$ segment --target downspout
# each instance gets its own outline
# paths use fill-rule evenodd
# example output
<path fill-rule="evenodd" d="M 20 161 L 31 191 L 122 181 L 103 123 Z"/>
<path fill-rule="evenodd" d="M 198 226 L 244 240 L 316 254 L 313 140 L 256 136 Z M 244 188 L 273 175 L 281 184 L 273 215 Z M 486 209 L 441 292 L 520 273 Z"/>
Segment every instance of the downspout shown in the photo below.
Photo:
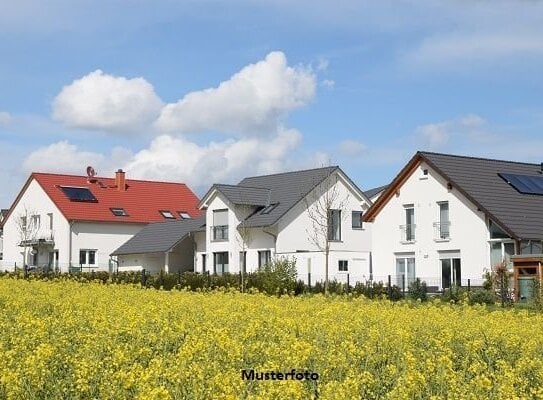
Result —
<path fill-rule="evenodd" d="M 72 227 L 74 223 L 74 222 L 72 219 L 69 223 L 69 233 L 68 231 L 69 239 L 69 246 L 68 251 L 69 255 L 68 264 L 68 271 L 66 272 L 70 272 L 70 269 L 72 265 Z"/>

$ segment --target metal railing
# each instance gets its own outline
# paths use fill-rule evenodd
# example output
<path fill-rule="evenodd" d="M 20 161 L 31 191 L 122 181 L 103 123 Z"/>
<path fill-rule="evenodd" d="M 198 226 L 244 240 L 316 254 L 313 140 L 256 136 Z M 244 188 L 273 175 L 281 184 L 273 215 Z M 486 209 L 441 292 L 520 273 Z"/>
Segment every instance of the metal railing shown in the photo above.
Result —
<path fill-rule="evenodd" d="M 443 222 L 435 222 L 433 223 L 434 229 L 434 239 L 437 240 L 446 240 L 450 239 L 450 221 L 445 221 Z"/>
<path fill-rule="evenodd" d="M 29 237 L 24 240 L 20 242 L 19 246 L 29 246 L 36 245 L 42 243 L 44 244 L 49 243 L 54 243 L 54 231 L 50 229 L 42 229 L 37 232 L 33 237 Z"/>
<path fill-rule="evenodd" d="M 401 238 L 401 242 L 406 243 L 414 242 L 415 240 L 415 231 L 416 225 L 414 224 L 407 224 L 405 225 L 401 225 L 399 226 Z"/>
<path fill-rule="evenodd" d="M 228 233 L 228 225 L 220 225 L 218 226 L 213 226 L 211 227 L 212 235 L 212 241 L 227 241 L 229 236 Z"/>

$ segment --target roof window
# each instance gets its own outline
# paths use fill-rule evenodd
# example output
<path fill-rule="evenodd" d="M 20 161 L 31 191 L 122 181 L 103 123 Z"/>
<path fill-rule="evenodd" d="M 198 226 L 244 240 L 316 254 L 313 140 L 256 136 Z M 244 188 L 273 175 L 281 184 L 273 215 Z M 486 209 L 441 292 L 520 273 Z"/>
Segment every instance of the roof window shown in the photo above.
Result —
<path fill-rule="evenodd" d="M 274 203 L 267 206 L 263 209 L 262 208 L 261 214 L 269 214 L 272 210 L 276 208 L 279 203 Z"/>
<path fill-rule="evenodd" d="M 190 214 L 185 211 L 179 211 L 178 213 L 181 218 L 184 219 L 190 219 L 192 218 Z"/>
<path fill-rule="evenodd" d="M 84 187 L 80 187 L 60 186 L 60 188 L 70 201 L 87 202 L 97 202 L 97 200 L 90 190 L 90 189 Z"/>
<path fill-rule="evenodd" d="M 159 211 L 164 218 L 169 219 L 175 219 L 175 217 L 172 212 L 171 212 L 168 210 L 161 210 Z"/>
<path fill-rule="evenodd" d="M 123 208 L 110 208 L 111 212 L 116 216 L 128 216 L 128 215 L 125 209 Z"/>

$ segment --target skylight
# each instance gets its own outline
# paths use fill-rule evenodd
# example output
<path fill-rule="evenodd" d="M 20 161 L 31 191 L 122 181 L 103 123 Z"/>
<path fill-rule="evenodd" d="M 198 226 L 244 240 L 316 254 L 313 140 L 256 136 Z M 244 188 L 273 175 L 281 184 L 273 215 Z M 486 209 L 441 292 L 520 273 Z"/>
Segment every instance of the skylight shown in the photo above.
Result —
<path fill-rule="evenodd" d="M 60 188 L 63 192 L 71 201 L 86 202 L 97 202 L 97 200 L 90 190 L 88 188 L 80 187 L 60 186 Z"/>
<path fill-rule="evenodd" d="M 168 210 L 160 210 L 161 215 L 165 218 L 168 219 L 175 219 L 175 217 L 172 212 L 171 212 Z"/>
<path fill-rule="evenodd" d="M 192 218 L 190 214 L 189 214 L 185 211 L 180 211 L 178 212 L 181 218 L 186 219 L 190 219 Z"/>
<path fill-rule="evenodd" d="M 274 209 L 277 207 L 278 203 L 274 203 L 267 206 L 261 211 L 261 214 L 268 214 Z"/>
<path fill-rule="evenodd" d="M 128 215 L 124 208 L 110 208 L 111 212 L 116 216 L 128 216 Z"/>

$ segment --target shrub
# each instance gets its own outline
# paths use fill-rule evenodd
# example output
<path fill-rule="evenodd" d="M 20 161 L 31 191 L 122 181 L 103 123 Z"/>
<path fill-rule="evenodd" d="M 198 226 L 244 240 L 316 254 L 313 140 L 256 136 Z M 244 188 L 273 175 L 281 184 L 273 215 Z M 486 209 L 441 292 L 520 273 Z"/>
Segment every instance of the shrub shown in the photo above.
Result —
<path fill-rule="evenodd" d="M 390 291 L 389 300 L 393 301 L 397 301 L 402 299 L 404 296 L 403 292 L 402 292 L 401 288 L 396 285 L 393 285 L 390 289 Z"/>
<path fill-rule="evenodd" d="M 417 279 L 409 284 L 408 293 L 410 298 L 414 300 L 418 300 L 419 299 L 422 301 L 427 301 L 428 298 L 427 293 L 427 287 L 426 282 L 422 281 L 422 283 L 419 277 Z"/>
<path fill-rule="evenodd" d="M 357 282 L 353 289 L 354 293 L 358 295 L 362 295 L 368 298 L 378 298 L 384 295 L 387 295 L 387 289 L 383 283 L 384 282 L 365 281 L 367 282 Z"/>
<path fill-rule="evenodd" d="M 296 280 L 297 276 L 296 267 L 296 259 L 280 258 L 269 263 L 262 268 L 262 269 L 247 275 L 247 287 L 249 288 L 253 287 L 268 294 L 276 294 L 289 293 L 295 290 L 297 285 Z"/>
<path fill-rule="evenodd" d="M 461 287 L 457 286 L 452 286 L 451 288 L 447 288 L 443 290 L 443 293 L 441 297 L 442 300 L 448 302 L 459 303 L 464 300 L 467 296 L 467 291 Z"/>
<path fill-rule="evenodd" d="M 482 304 L 491 305 L 495 304 L 495 297 L 494 293 L 490 290 L 482 288 L 480 289 L 475 289 L 470 295 L 469 302 L 471 305 L 476 304 Z"/>

